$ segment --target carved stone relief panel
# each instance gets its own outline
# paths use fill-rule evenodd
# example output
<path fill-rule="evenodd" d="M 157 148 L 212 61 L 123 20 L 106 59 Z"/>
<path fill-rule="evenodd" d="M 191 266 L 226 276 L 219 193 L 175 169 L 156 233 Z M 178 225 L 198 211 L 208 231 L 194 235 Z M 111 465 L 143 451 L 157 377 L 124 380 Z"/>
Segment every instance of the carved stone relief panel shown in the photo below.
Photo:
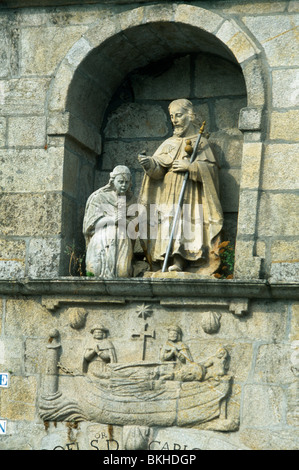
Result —
<path fill-rule="evenodd" d="M 188 427 L 221 431 L 236 431 L 239 425 L 238 406 L 231 406 L 230 399 L 233 393 L 234 377 L 230 370 L 230 349 L 217 337 L 223 310 L 228 315 L 229 304 L 206 308 L 209 302 L 182 310 L 179 303 L 169 301 L 167 306 L 157 301 L 112 303 L 99 306 L 97 302 L 75 306 L 76 300 L 61 300 L 60 309 L 56 311 L 62 331 L 54 330 L 49 332 L 49 339 L 44 352 L 47 356 L 47 366 L 43 376 L 43 390 L 39 405 L 41 418 L 45 421 L 86 421 L 105 425 L 124 426 L 123 443 L 125 449 L 146 448 L 153 428 Z"/>

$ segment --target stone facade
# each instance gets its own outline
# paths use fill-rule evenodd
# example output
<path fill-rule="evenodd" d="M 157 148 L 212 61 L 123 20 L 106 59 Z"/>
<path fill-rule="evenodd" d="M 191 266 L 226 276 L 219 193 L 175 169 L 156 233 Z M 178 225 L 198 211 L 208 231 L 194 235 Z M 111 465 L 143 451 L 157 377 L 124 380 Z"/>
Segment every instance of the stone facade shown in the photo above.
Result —
<path fill-rule="evenodd" d="M 183 338 L 197 363 L 214 355 L 218 348 L 226 348 L 230 357 L 229 372 L 233 380 L 230 396 L 225 396 L 227 418 L 236 425 L 222 429 L 209 419 L 189 429 L 175 425 L 151 423 L 146 430 L 138 423 L 139 432 L 147 434 L 147 447 L 154 449 L 298 449 L 298 310 L 298 155 L 298 6 L 296 1 L 195 1 L 189 2 L 107 1 L 69 2 L 11 0 L 0 6 L 0 241 L 0 372 L 10 374 L 9 387 L 0 389 L 0 418 L 7 421 L 7 433 L 0 435 L 0 449 L 105 449 L 128 448 L 134 420 L 123 424 L 102 420 L 42 419 L 40 401 L 47 378 L 49 340 L 57 329 L 62 350 L 55 375 L 59 390 L 75 395 L 82 356 L 81 351 L 93 323 L 107 323 L 111 339 L 122 362 L 131 362 L 137 342 L 131 336 L 139 307 L 144 304 L 152 309 L 147 323 L 156 335 L 147 339 L 148 359 L 154 362 L 165 337 L 163 329 L 174 321 L 183 329 Z M 220 177 L 221 201 L 224 212 L 224 238 L 233 241 L 236 247 L 234 280 L 129 279 L 105 281 L 80 277 L 74 261 L 84 253 L 82 224 L 86 200 L 93 191 L 108 182 L 110 171 L 118 164 L 127 165 L 132 171 L 135 195 L 139 190 L 143 173 L 136 156 L 143 150 L 152 153 L 172 132 L 166 109 L 171 100 L 183 97 L 191 99 L 206 125 L 209 141 L 221 165 Z M 71 327 L 79 309 L 83 309 L 84 323 L 78 328 Z M 212 322 L 216 329 L 208 332 Z"/>

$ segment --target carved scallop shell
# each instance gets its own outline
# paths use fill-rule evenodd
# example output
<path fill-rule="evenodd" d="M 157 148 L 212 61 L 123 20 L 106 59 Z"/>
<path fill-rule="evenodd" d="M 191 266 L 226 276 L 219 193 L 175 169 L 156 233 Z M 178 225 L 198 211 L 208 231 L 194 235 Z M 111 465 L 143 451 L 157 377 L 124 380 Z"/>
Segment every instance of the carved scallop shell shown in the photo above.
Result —
<path fill-rule="evenodd" d="M 201 326 L 205 333 L 210 334 L 216 333 L 219 329 L 220 328 L 220 324 L 221 314 L 217 312 L 205 312 L 202 314 L 201 321 Z"/>

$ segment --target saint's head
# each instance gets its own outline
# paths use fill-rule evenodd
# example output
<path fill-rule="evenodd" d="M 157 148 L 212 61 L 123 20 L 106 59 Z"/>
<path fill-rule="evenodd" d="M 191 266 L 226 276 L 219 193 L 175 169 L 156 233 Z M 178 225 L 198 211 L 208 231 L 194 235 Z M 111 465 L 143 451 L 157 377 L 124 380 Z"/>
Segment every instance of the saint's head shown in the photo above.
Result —
<path fill-rule="evenodd" d="M 170 103 L 169 108 L 170 117 L 173 125 L 174 134 L 180 137 L 184 137 L 192 135 L 197 132 L 196 125 L 196 117 L 194 112 L 192 103 L 186 99 L 180 99 L 174 101 Z"/>

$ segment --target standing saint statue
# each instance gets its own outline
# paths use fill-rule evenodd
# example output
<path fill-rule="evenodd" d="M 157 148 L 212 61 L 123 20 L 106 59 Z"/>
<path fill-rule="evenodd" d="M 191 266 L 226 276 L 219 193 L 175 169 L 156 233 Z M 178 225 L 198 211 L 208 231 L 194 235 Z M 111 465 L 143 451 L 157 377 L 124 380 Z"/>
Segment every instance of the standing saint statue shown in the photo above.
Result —
<path fill-rule="evenodd" d="M 108 184 L 94 192 L 89 198 L 86 205 L 85 214 L 83 224 L 83 232 L 86 244 L 86 272 L 102 278 L 130 277 L 132 274 L 133 244 L 134 240 L 127 236 L 127 225 L 131 218 L 127 216 L 127 210 L 130 205 L 135 203 L 135 198 L 131 190 L 131 174 L 129 169 L 125 166 L 120 165 L 115 167 L 110 175 L 110 179 Z"/>
<path fill-rule="evenodd" d="M 147 207 L 149 225 L 147 242 L 147 252 L 157 272 L 162 265 L 169 243 L 169 235 L 177 208 L 179 197 L 185 174 L 189 172 L 178 226 L 170 254 L 170 261 L 168 271 L 182 271 L 210 275 L 219 268 L 219 259 L 216 254 L 219 241 L 219 236 L 223 223 L 223 214 L 219 198 L 218 165 L 206 138 L 201 138 L 193 163 L 190 163 L 190 157 L 198 136 L 200 125 L 195 115 L 192 103 L 184 98 L 172 102 L 169 106 L 170 117 L 173 125 L 173 136 L 167 139 L 157 150 L 153 156 L 139 155 L 138 159 L 145 171 L 145 174 L 140 192 L 139 203 Z"/>

